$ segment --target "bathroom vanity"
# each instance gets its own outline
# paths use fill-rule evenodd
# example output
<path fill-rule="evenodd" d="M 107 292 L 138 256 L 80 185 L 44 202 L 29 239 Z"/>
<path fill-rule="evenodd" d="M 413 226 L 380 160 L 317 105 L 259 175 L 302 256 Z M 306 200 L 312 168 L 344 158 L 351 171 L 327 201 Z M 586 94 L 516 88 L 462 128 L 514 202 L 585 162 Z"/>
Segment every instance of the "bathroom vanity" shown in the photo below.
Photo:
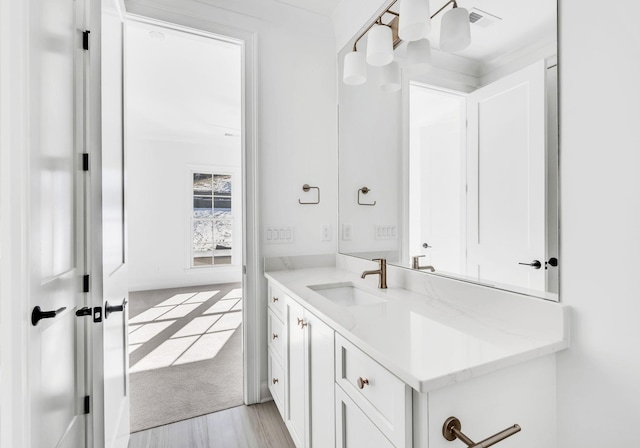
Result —
<path fill-rule="evenodd" d="M 265 274 L 268 281 L 268 387 L 297 447 L 465 447 L 462 440 L 448 441 L 443 435 L 443 426 L 448 417 L 457 417 L 461 423 L 461 431 L 476 443 L 517 424 L 523 430 L 500 442 L 498 446 L 527 448 L 555 446 L 555 353 L 568 347 L 568 308 L 560 304 L 513 293 L 392 267 L 388 271 L 388 289 L 379 289 L 377 277 L 360 278 L 361 272 L 376 266 L 370 261 L 338 255 L 334 263 L 326 263 L 326 256 L 316 263 L 305 257 L 266 259 Z"/>

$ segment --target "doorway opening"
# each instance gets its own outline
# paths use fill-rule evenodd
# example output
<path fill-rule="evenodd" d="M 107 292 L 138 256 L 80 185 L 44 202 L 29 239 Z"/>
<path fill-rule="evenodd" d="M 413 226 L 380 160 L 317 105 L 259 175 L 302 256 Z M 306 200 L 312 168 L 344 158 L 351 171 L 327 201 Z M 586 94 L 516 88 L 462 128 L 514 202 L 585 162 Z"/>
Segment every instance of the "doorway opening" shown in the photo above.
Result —
<path fill-rule="evenodd" d="M 131 409 L 131 431 L 135 432 L 243 404 L 242 310 L 243 306 L 243 230 L 244 192 L 242 140 L 242 47 L 238 42 L 218 36 L 129 19 L 126 23 L 125 44 L 125 108 L 126 190 L 130 290 L 129 335 Z"/>

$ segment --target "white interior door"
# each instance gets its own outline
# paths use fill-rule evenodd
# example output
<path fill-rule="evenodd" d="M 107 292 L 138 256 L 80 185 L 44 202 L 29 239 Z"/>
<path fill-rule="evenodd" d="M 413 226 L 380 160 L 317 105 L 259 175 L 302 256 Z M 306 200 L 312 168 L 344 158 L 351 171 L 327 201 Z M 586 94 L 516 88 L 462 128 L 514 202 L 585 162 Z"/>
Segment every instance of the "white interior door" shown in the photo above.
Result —
<path fill-rule="evenodd" d="M 545 290 L 545 265 L 546 255 L 545 232 L 546 213 L 545 196 L 546 161 L 545 65 L 543 60 L 473 92 L 468 99 L 468 128 L 467 265 L 469 275 L 484 280 L 539 290 Z M 519 263 L 534 263 L 536 259 L 542 264 L 540 269 Z"/>
<path fill-rule="evenodd" d="M 93 224 L 95 231 L 93 258 L 94 286 L 92 290 L 94 307 L 102 307 L 103 322 L 94 332 L 93 380 L 94 384 L 94 439 L 96 447 L 115 448 L 124 448 L 128 446 L 130 424 L 129 419 L 127 311 L 128 293 L 126 254 L 126 231 L 124 195 L 123 100 L 122 64 L 123 58 L 123 23 L 118 4 L 112 0 L 103 0 L 100 24 L 100 46 L 91 48 L 94 65 L 92 75 L 101 81 L 94 85 L 92 94 L 98 98 L 99 112 L 94 116 L 92 132 L 93 144 L 101 149 L 101 154 L 96 151 L 91 168 L 93 195 L 92 205 Z"/>
<path fill-rule="evenodd" d="M 29 306 L 31 322 L 29 333 L 28 377 L 29 423 L 29 448 L 76 448 L 86 446 L 86 419 L 84 415 L 84 397 L 86 393 L 86 372 L 84 358 L 84 342 L 88 320 L 76 317 L 76 311 L 83 306 L 86 298 L 82 287 L 85 270 L 84 244 L 83 175 L 80 153 L 82 149 L 84 116 L 83 104 L 84 94 L 83 78 L 84 56 L 82 46 L 84 2 L 80 0 L 31 0 L 29 11 L 29 52 L 28 56 L 29 78 L 29 174 L 28 197 L 29 210 L 28 257 Z"/>

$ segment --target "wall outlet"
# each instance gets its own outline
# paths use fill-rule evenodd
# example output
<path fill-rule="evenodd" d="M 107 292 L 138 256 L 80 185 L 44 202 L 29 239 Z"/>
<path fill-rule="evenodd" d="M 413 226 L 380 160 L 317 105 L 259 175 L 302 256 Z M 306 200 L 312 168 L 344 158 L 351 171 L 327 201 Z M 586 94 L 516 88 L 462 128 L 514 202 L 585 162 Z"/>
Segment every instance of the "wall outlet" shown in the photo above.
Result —
<path fill-rule="evenodd" d="M 331 225 L 329 224 L 323 224 L 321 230 L 321 241 L 331 241 L 332 239 Z"/>
<path fill-rule="evenodd" d="M 264 240 L 266 244 L 288 244 L 293 243 L 294 239 L 294 230 L 293 226 L 265 226 L 264 231 Z"/>
<path fill-rule="evenodd" d="M 351 241 L 353 237 L 353 228 L 351 224 L 342 224 L 342 240 L 345 241 Z"/>

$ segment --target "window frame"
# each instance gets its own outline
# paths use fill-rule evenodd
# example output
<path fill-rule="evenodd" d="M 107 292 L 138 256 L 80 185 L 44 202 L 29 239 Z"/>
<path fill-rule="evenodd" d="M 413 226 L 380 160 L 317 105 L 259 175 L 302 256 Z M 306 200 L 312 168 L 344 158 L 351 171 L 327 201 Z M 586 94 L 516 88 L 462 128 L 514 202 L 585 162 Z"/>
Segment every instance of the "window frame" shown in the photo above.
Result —
<path fill-rule="evenodd" d="M 231 217 L 217 218 L 213 216 L 207 218 L 199 217 L 195 217 L 194 210 L 194 198 L 197 196 L 210 196 L 208 195 L 196 195 L 193 188 L 194 182 L 194 175 L 199 174 L 212 175 L 212 181 L 215 176 L 229 176 L 232 186 L 230 196 L 216 196 L 228 198 L 233 203 L 234 194 L 236 194 L 234 185 L 239 174 L 236 170 L 229 167 L 220 167 L 204 166 L 202 167 L 191 167 L 188 171 L 188 211 L 189 215 L 188 224 L 188 234 L 189 254 L 188 269 L 198 269 L 221 268 L 233 266 L 237 265 L 234 254 L 233 248 L 237 214 L 232 204 L 231 208 Z M 215 243 L 212 255 L 212 264 L 194 265 L 195 253 L 193 240 L 194 234 L 194 225 L 196 221 L 208 221 L 213 223 L 213 235 L 215 238 L 215 223 L 225 221 L 230 223 L 232 231 L 232 245 L 229 251 L 230 262 L 223 264 L 215 264 Z M 212 204 L 212 215 L 215 208 L 215 201 L 216 195 L 212 188 L 211 194 Z"/>

